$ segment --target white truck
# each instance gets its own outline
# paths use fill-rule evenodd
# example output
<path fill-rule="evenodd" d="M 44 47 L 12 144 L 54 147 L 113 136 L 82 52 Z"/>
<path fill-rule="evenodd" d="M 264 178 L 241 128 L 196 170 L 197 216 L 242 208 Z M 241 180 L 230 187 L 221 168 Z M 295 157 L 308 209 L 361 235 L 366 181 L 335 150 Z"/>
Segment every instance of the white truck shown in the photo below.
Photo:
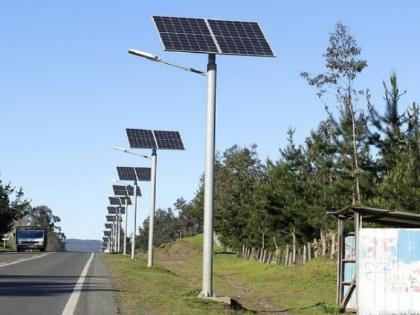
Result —
<path fill-rule="evenodd" d="M 18 252 L 24 251 L 30 249 L 32 250 L 35 249 L 42 251 L 45 251 L 47 243 L 47 231 L 42 228 L 34 226 L 20 226 L 16 227 L 16 231 L 15 235 L 16 241 L 16 248 Z"/>

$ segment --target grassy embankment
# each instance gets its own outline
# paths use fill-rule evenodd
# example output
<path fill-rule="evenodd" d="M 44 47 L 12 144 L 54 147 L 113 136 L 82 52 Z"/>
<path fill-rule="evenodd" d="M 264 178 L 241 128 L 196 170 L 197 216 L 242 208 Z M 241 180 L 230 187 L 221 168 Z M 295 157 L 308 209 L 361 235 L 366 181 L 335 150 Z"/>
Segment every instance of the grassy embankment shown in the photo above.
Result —
<path fill-rule="evenodd" d="M 335 297 L 335 263 L 322 258 L 313 260 L 308 264 L 291 268 L 275 265 L 265 265 L 239 258 L 232 254 L 216 253 L 214 259 L 214 290 L 218 296 L 229 296 L 239 303 L 236 310 L 231 310 L 223 305 L 214 303 L 208 303 L 196 298 L 201 284 L 201 236 L 196 236 L 178 241 L 156 249 L 156 268 L 150 269 L 145 266 L 145 255 L 140 255 L 138 260 L 133 261 L 121 255 L 107 255 L 107 260 L 113 274 L 116 288 L 119 292 L 119 297 L 122 303 L 123 314 L 180 314 L 185 315 L 194 314 L 271 314 L 312 315 L 335 313 L 334 301 Z"/>

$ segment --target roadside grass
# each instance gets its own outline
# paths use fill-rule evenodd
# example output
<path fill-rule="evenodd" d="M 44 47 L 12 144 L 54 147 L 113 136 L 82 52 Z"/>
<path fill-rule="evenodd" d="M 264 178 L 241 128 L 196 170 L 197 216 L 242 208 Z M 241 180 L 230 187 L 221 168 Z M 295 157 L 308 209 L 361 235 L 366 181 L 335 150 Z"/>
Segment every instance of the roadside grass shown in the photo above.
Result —
<path fill-rule="evenodd" d="M 114 284 L 119 293 L 119 298 L 122 303 L 122 310 L 123 314 L 178 314 L 186 315 L 207 314 L 234 314 L 226 306 L 216 303 L 206 302 L 197 298 L 199 292 L 196 288 L 180 277 L 166 270 L 159 268 L 147 268 L 143 260 L 132 260 L 121 255 L 106 254 L 107 262 L 111 269 L 114 280 Z"/>
<path fill-rule="evenodd" d="M 7 248 L 0 247 L 0 253 L 5 252 L 9 252 L 14 251 L 12 249 L 5 247 Z"/>
<path fill-rule="evenodd" d="M 108 260 L 123 304 L 123 314 L 271 314 L 314 315 L 335 314 L 339 312 L 335 304 L 336 271 L 335 262 L 322 258 L 313 259 L 309 264 L 292 267 L 286 267 L 278 265 L 268 265 L 246 260 L 233 254 L 215 252 L 214 261 L 214 291 L 219 296 L 231 296 L 237 303 L 236 311 L 227 309 L 223 304 L 207 303 L 195 298 L 198 294 L 201 286 L 202 259 L 201 252 L 202 236 L 198 235 L 180 240 L 155 249 L 155 260 L 157 267 L 150 269 L 145 266 L 146 255 L 138 255 L 139 260 L 133 261 L 120 255 L 107 255 Z M 137 311 L 142 308 L 146 308 L 148 312 Z"/>

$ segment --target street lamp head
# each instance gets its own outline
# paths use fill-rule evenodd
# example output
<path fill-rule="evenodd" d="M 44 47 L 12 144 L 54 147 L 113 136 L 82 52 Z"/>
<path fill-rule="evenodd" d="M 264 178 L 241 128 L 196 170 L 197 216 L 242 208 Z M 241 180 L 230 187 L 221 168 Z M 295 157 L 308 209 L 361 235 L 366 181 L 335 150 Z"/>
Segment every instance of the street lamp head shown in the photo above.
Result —
<path fill-rule="evenodd" d="M 127 153 L 129 152 L 128 149 L 119 147 L 113 147 L 112 149 L 120 151 Z"/>
<path fill-rule="evenodd" d="M 160 61 L 160 57 L 157 56 L 150 53 L 138 50 L 133 49 L 129 49 L 128 52 L 130 54 L 141 57 L 145 58 L 152 61 Z"/>

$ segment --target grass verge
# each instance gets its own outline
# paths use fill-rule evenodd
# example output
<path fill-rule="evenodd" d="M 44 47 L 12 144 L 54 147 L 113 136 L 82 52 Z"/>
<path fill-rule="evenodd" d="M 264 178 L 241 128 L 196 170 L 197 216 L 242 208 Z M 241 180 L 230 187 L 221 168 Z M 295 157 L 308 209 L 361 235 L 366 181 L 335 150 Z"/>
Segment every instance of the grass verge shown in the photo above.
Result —
<path fill-rule="evenodd" d="M 231 310 L 222 305 L 213 303 L 207 303 L 195 298 L 198 294 L 201 286 L 201 275 L 202 261 L 201 252 L 202 236 L 196 236 L 178 241 L 155 249 L 155 262 L 158 267 L 151 269 L 145 267 L 145 255 L 140 255 L 138 260 L 133 261 L 120 255 L 107 255 L 107 259 L 113 273 L 123 306 L 123 314 L 242 314 L 272 314 L 313 315 L 336 314 L 338 310 L 334 304 L 336 279 L 335 274 L 336 270 L 335 262 L 322 258 L 318 258 L 305 265 L 293 267 L 287 267 L 276 265 L 267 265 L 245 260 L 232 254 L 216 253 L 214 257 L 214 291 L 219 296 L 230 296 L 238 302 L 237 310 Z"/>
<path fill-rule="evenodd" d="M 144 262 L 140 260 L 132 260 L 121 255 L 106 254 L 107 262 L 111 269 L 113 275 L 115 287 L 119 292 L 119 298 L 122 303 L 123 314 L 181 314 L 186 315 L 209 314 L 232 314 L 232 312 L 223 305 L 204 301 L 197 298 L 199 291 L 193 286 L 179 276 L 160 268 L 147 268 Z"/>

